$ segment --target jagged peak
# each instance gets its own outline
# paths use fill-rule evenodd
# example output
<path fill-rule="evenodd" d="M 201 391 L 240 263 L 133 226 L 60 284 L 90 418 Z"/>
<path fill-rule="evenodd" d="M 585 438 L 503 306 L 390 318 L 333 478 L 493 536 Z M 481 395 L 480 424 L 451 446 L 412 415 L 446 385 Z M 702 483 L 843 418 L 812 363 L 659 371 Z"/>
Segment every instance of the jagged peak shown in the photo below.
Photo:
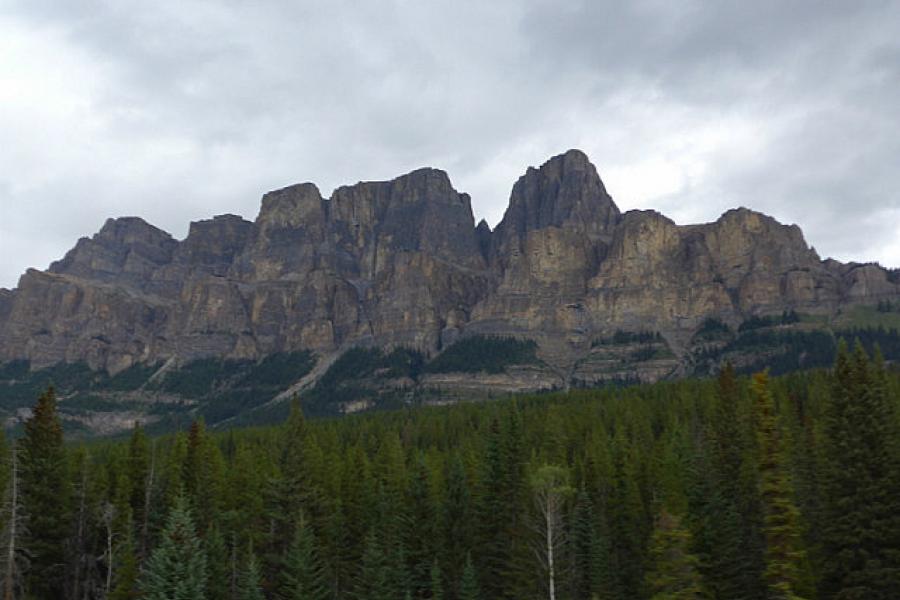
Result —
<path fill-rule="evenodd" d="M 132 216 L 124 216 L 126 217 L 109 218 L 97 234 L 95 234 L 94 239 L 106 239 L 115 240 L 126 243 L 129 239 L 140 238 L 155 238 L 161 240 L 172 240 L 171 234 L 149 223 L 140 217 Z"/>
<path fill-rule="evenodd" d="M 597 171 L 584 152 L 574 149 L 550 158 L 538 168 L 529 167 L 513 187 L 509 205 L 497 231 L 515 231 L 521 236 L 525 231 L 552 226 L 558 227 L 573 224 L 599 234 L 606 233 L 620 219 L 620 211 L 607 192 Z"/>
<path fill-rule="evenodd" d="M 626 212 L 622 215 L 622 222 L 626 224 L 634 222 L 659 221 L 664 222 L 669 225 L 676 226 L 676 223 L 670 218 L 658 211 L 653 209 L 633 209 Z"/>
<path fill-rule="evenodd" d="M 331 197 L 331 201 L 340 200 L 347 197 L 356 197 L 360 191 L 368 197 L 368 191 L 373 189 L 380 190 L 413 189 L 436 195 L 440 194 L 457 193 L 446 171 L 429 167 L 422 167 L 388 180 L 360 181 L 355 184 L 341 186 L 335 189 Z M 430 195 L 421 196 L 417 195 L 415 199 L 428 200 Z M 463 193 L 459 195 L 469 197 Z"/>
<path fill-rule="evenodd" d="M 724 212 L 713 224 L 719 226 L 735 223 L 746 229 L 752 230 L 772 228 L 781 228 L 790 232 L 795 236 L 799 237 L 802 242 L 806 245 L 802 232 L 799 226 L 795 224 L 782 223 L 774 217 L 762 212 L 741 206 L 741 207 L 730 209 Z"/>
<path fill-rule="evenodd" d="M 256 220 L 257 224 L 297 224 L 311 213 L 320 213 L 323 209 L 323 199 L 318 187 L 314 183 L 306 182 L 292 185 L 266 193 L 262 199 L 261 208 Z"/>
<path fill-rule="evenodd" d="M 188 238 L 200 232 L 220 227 L 237 226 L 249 226 L 253 223 L 247 220 L 241 216 L 233 214 L 222 214 L 213 216 L 211 219 L 202 219 L 190 222 L 189 229 Z"/>
<path fill-rule="evenodd" d="M 577 170 L 592 169 L 596 170 L 586 153 L 579 149 L 570 149 L 565 152 L 554 156 L 547 160 L 538 170 L 551 168 L 557 166 L 567 170 Z"/>

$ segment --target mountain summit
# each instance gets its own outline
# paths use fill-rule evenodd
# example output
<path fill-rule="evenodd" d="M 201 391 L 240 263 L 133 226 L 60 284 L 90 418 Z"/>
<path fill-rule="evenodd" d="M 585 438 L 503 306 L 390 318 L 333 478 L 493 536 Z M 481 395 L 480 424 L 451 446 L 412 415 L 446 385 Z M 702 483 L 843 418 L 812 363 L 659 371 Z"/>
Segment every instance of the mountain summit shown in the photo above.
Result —
<path fill-rule="evenodd" d="M 493 232 L 482 222 L 476 228 L 468 194 L 456 192 L 445 172 L 427 167 L 386 182 L 365 182 L 339 188 L 325 199 L 314 184 L 304 183 L 265 194 L 255 223 L 230 214 L 191 224 L 189 235 L 182 242 L 136 217 L 110 219 L 94 237 L 84 239 L 45 272 L 28 270 L 15 290 L 0 290 L 0 362 L 27 361 L 32 370 L 63 363 L 82 363 L 113 375 L 138 366 L 181 366 L 203 358 L 256 361 L 275 354 L 308 350 L 324 365 L 351 347 L 406 348 L 432 358 L 462 340 L 478 337 L 514 338 L 534 342 L 538 367 L 482 383 L 502 389 L 529 389 L 598 383 L 613 377 L 652 379 L 685 372 L 696 356 L 698 334 L 714 325 L 736 332 L 747 320 L 795 313 L 810 322 L 829 322 L 854 308 L 900 299 L 898 275 L 873 264 L 844 264 L 819 258 L 807 244 L 799 228 L 745 208 L 728 211 L 713 223 L 680 226 L 655 211 L 620 212 L 585 153 L 571 150 L 527 171 L 514 185 L 505 215 Z M 656 360 L 631 362 L 613 354 L 598 356 L 598 348 L 621 333 L 652 335 Z M 446 376 L 430 382 L 436 389 L 454 385 Z"/>

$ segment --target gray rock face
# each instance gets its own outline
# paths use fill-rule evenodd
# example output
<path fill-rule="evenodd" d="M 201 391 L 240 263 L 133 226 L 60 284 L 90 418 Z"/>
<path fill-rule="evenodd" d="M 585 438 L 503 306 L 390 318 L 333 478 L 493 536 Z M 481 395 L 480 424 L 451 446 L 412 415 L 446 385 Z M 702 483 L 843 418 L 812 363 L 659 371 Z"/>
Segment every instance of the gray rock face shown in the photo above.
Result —
<path fill-rule="evenodd" d="M 526 172 L 515 185 L 505 217 L 493 232 L 483 221 L 475 226 L 469 196 L 456 191 L 444 171 L 423 168 L 388 182 L 369 182 L 338 188 L 329 200 L 308 182 L 267 193 L 254 223 L 230 214 L 193 224 L 182 242 L 137 218 L 110 219 L 93 238 L 84 238 L 47 272 L 27 271 L 16 290 L 0 290 L 0 360 L 29 359 L 36 368 L 69 360 L 116 372 L 138 363 L 183 362 L 202 357 L 257 358 L 274 352 L 305 349 L 328 356 L 355 344 L 414 347 L 431 355 L 462 336 L 483 333 L 524 336 L 537 340 L 541 357 L 564 380 L 578 369 L 582 372 L 594 339 L 618 330 L 662 332 L 676 352 L 707 317 L 735 324 L 750 316 L 793 310 L 830 316 L 844 306 L 900 297 L 898 278 L 877 266 L 821 261 L 797 229 L 745 208 L 729 211 L 712 224 L 679 226 L 653 210 L 620 213 L 585 154 L 574 149 Z M 648 372 L 663 372 L 672 365 L 664 361 L 646 368 Z M 610 360 L 593 352 L 594 364 Z"/>

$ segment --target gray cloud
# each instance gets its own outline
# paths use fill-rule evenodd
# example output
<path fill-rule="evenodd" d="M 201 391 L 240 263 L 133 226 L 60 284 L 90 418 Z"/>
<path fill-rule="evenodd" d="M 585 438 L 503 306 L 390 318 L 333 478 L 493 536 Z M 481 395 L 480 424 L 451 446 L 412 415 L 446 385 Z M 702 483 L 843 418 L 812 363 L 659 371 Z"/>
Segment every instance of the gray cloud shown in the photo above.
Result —
<path fill-rule="evenodd" d="M 0 209 L 0 285 L 12 286 L 26 266 L 44 267 L 110 216 L 139 215 L 181 237 L 190 220 L 230 211 L 253 218 L 262 192 L 297 181 L 314 180 L 325 193 L 340 184 L 391 177 L 425 164 L 446 169 L 457 187 L 472 194 L 476 213 L 494 223 L 502 216 L 512 184 L 524 169 L 572 146 L 589 153 L 622 208 L 657 208 L 681 222 L 711 220 L 730 206 L 747 205 L 801 225 L 822 256 L 900 264 L 900 173 L 895 165 L 900 152 L 900 5 L 894 2 L 579 1 L 333 2 L 174 2 L 0 0 Z"/>

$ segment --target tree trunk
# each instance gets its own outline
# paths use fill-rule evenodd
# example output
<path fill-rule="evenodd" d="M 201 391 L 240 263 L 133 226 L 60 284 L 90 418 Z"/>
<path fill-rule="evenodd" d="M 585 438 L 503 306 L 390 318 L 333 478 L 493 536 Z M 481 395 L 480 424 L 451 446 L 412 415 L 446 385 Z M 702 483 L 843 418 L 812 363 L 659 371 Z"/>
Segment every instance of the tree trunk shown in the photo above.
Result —
<path fill-rule="evenodd" d="M 18 510 L 18 492 L 17 453 L 15 445 L 13 445 L 11 456 L 12 462 L 12 476 L 10 484 L 9 534 L 7 546 L 6 571 L 3 584 L 4 592 L 4 600 L 15 600 L 15 572 L 16 566 L 15 562 Z"/>
<path fill-rule="evenodd" d="M 548 561 L 549 588 L 549 600 L 556 600 L 555 583 L 554 546 L 553 513 L 552 509 L 547 511 L 546 518 L 547 561 Z"/>

